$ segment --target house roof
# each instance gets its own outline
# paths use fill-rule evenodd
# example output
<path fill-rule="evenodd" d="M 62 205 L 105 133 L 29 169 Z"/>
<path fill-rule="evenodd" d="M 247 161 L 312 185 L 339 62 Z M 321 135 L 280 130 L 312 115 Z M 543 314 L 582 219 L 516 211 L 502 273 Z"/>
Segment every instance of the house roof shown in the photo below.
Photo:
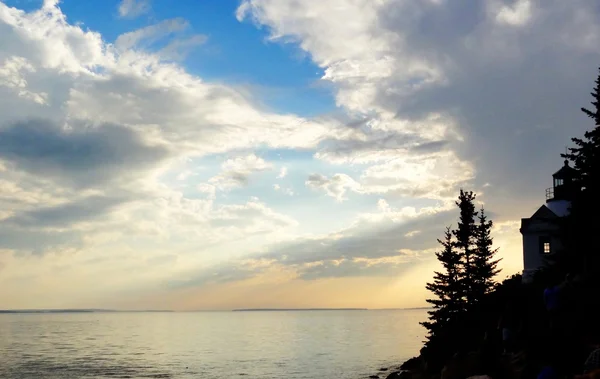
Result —
<path fill-rule="evenodd" d="M 528 231 L 535 225 L 555 225 L 555 223 L 560 216 L 557 215 L 545 205 L 543 205 L 529 218 L 525 218 L 521 219 L 521 225 L 520 232 L 523 233 Z"/>
<path fill-rule="evenodd" d="M 559 216 L 555 214 L 552 210 L 545 205 L 543 205 L 529 218 L 532 219 L 551 219 L 558 218 Z"/>

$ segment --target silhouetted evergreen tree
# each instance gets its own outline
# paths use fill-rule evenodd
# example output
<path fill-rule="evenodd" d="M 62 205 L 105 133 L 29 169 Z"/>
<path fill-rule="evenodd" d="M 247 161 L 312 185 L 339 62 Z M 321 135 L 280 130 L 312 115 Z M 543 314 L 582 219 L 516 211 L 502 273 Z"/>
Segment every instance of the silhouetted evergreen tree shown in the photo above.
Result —
<path fill-rule="evenodd" d="M 491 231 L 493 224 L 492 220 L 488 220 L 483 207 L 480 210 L 476 227 L 476 238 L 474 256 L 474 296 L 476 301 L 481 301 L 485 295 L 493 290 L 495 285 L 494 278 L 501 270 L 497 268 L 500 259 L 494 259 L 498 249 L 492 249 L 493 239 L 491 235 Z"/>
<path fill-rule="evenodd" d="M 474 203 L 476 197 L 475 193 L 461 190 L 456 203 L 459 209 L 459 221 L 456 229 L 446 228 L 443 240 L 438 240 L 443 249 L 435 254 L 443 267 L 443 271 L 435 273 L 433 282 L 427 284 L 426 288 L 433 293 L 434 298 L 426 300 L 434 307 L 429 312 L 429 320 L 421 324 L 429 331 L 423 353 L 431 367 L 438 368 L 448 358 L 460 351 L 468 351 L 479 344 L 485 331 L 490 329 L 490 324 L 496 323 L 497 317 L 488 317 L 494 307 L 488 295 L 495 287 L 494 277 L 500 271 L 497 267 L 499 260 L 494 258 L 497 250 L 492 249 L 491 229 L 493 224 L 482 209 L 480 215 L 476 210 Z"/>
<path fill-rule="evenodd" d="M 456 205 L 459 207 L 460 211 L 459 221 L 456 229 L 451 232 L 456 238 L 454 245 L 458 253 L 462 258 L 462 266 L 460 282 L 467 305 L 474 303 L 475 278 L 475 262 L 476 240 L 477 229 L 475 223 L 475 219 L 477 216 L 475 209 L 474 201 L 476 196 L 472 191 L 466 192 L 461 189 Z"/>
<path fill-rule="evenodd" d="M 591 109 L 581 108 L 584 113 L 594 121 L 595 127 L 590 131 L 585 132 L 584 138 L 571 138 L 576 147 L 570 148 L 567 154 L 560 154 L 565 158 L 573 162 L 582 191 L 577 193 L 572 202 L 571 213 L 567 220 L 566 255 L 572 259 L 576 259 L 575 269 L 599 269 L 599 264 L 596 238 L 596 234 L 600 227 L 598 216 L 600 210 L 599 201 L 593 197 L 599 193 L 600 173 L 600 74 L 595 82 L 596 86 L 591 94 L 593 98 Z"/>
<path fill-rule="evenodd" d="M 462 295 L 461 276 L 461 257 L 454 248 L 454 243 L 452 240 L 452 233 L 449 227 L 445 231 L 444 239 L 438 241 L 444 249 L 435 253 L 443 268 L 443 272 L 435 272 L 433 282 L 427 283 L 426 288 L 434 294 L 435 298 L 425 300 L 429 303 L 433 305 L 433 309 L 428 312 L 429 316 L 429 321 L 420 323 L 429 331 L 428 340 L 439 337 L 446 333 L 449 326 L 458 314 L 463 308 L 464 303 Z"/>
<path fill-rule="evenodd" d="M 584 113 L 594 121 L 595 127 L 590 131 L 584 132 L 584 139 L 576 138 L 571 138 L 577 147 L 569 148 L 569 153 L 561 155 L 574 163 L 574 168 L 578 170 L 580 183 L 587 190 L 597 189 L 600 170 L 600 74 L 595 82 L 596 86 L 591 94 L 593 96 L 592 109 L 580 108 Z"/>

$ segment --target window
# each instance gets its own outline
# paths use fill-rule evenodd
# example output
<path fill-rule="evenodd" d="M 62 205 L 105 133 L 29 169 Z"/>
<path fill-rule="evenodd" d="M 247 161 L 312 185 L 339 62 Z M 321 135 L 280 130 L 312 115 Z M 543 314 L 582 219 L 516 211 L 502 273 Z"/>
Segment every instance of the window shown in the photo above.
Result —
<path fill-rule="evenodd" d="M 564 182 L 562 178 L 558 178 L 556 179 L 555 180 L 555 187 L 561 186 L 565 183 Z"/>
<path fill-rule="evenodd" d="M 544 242 L 543 247 L 543 253 L 545 254 L 549 254 L 551 252 L 550 247 L 550 242 Z"/>
<path fill-rule="evenodd" d="M 540 252 L 542 254 L 550 254 L 552 253 L 551 244 L 551 240 L 548 236 L 544 236 L 539 238 L 539 242 Z"/>

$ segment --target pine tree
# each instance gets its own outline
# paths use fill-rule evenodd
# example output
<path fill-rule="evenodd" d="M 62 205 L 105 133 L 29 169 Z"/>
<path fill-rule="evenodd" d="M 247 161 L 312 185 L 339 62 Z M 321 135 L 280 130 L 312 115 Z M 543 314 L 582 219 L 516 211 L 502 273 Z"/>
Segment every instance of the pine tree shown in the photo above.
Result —
<path fill-rule="evenodd" d="M 491 236 L 491 230 L 494 223 L 490 220 L 488 221 L 483 206 L 480 210 L 476 227 L 476 247 L 474 253 L 474 283 L 475 287 L 474 292 L 475 301 L 481 301 L 485 295 L 493 290 L 495 285 L 494 277 L 501 271 L 497 266 L 501 259 L 494 259 L 498 249 L 492 249 L 493 239 Z"/>
<path fill-rule="evenodd" d="M 447 227 L 443 240 L 437 239 L 444 249 L 436 253 L 436 256 L 442 264 L 444 272 L 435 272 L 433 282 L 427 283 L 426 288 L 434 294 L 435 298 L 425 300 L 429 303 L 433 305 L 433 310 L 429 311 L 429 321 L 420 323 L 429 331 L 428 339 L 430 340 L 443 334 L 456 316 L 463 308 L 463 300 L 461 290 L 460 277 L 460 270 L 461 258 L 454 248 L 454 243 L 452 240 L 452 233 L 449 227 Z"/>
<path fill-rule="evenodd" d="M 573 162 L 578 174 L 579 183 L 582 189 L 572 201 L 571 214 L 567 222 L 566 255 L 570 260 L 575 260 L 574 264 L 576 269 L 596 270 L 600 271 L 597 247 L 595 236 L 600 227 L 597 216 L 600 211 L 600 206 L 594 196 L 599 193 L 598 183 L 600 183 L 600 73 L 595 82 L 596 86 L 591 94 L 593 98 L 591 109 L 581 108 L 582 112 L 594 121 L 595 127 L 591 130 L 584 133 L 584 138 L 571 138 L 576 147 L 569 148 L 567 154 L 560 154 L 565 158 Z"/>
<path fill-rule="evenodd" d="M 592 110 L 581 108 L 582 111 L 589 117 L 594 120 L 595 126 L 592 130 L 584 133 L 584 139 L 576 138 L 571 138 L 577 147 L 569 148 L 568 154 L 562 154 L 562 156 L 574 162 L 574 168 L 578 170 L 580 183 L 586 190 L 593 193 L 597 187 L 600 171 L 600 73 L 595 82 L 596 86 L 591 94 L 593 98 L 592 104 L 593 106 Z"/>
<path fill-rule="evenodd" d="M 494 277 L 500 271 L 497 267 L 500 260 L 495 258 L 496 249 L 492 249 L 493 241 L 491 235 L 492 221 L 488 219 L 482 207 L 480 214 L 475 209 L 474 201 L 476 196 L 473 192 L 466 192 L 461 190 L 456 204 L 460 211 L 459 223 L 456 229 L 447 228 L 443 240 L 438 240 L 443 249 L 435 254 L 443 267 L 443 271 L 435 272 L 433 282 L 427 284 L 426 288 L 433 293 L 434 298 L 426 301 L 434 306 L 429 312 L 429 320 L 421 323 L 428 331 L 425 353 L 428 357 L 427 364 L 443 364 L 444 360 L 461 349 L 469 349 L 479 342 L 480 332 L 488 319 L 486 316 L 488 295 L 495 286 Z"/>
<path fill-rule="evenodd" d="M 475 275 L 475 269 L 474 265 L 475 259 L 474 255 L 476 248 L 475 244 L 476 240 L 476 230 L 475 219 L 477 216 L 475 209 L 474 201 L 476 196 L 472 191 L 466 192 L 461 189 L 458 200 L 456 203 L 460 210 L 460 214 L 457 229 L 451 231 L 456 238 L 454 245 L 458 252 L 462 257 L 462 268 L 460 281 L 467 305 L 474 303 Z"/>

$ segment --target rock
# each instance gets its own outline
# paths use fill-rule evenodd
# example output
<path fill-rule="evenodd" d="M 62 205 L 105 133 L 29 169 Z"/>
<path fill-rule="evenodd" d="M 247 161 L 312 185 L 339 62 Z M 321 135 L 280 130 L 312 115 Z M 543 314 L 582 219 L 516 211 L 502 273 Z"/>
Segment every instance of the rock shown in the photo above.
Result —
<path fill-rule="evenodd" d="M 412 370 L 417 369 L 421 365 L 421 361 L 420 357 L 414 357 L 412 358 L 411 358 L 405 362 L 400 366 L 400 369 L 405 370 Z"/>
<path fill-rule="evenodd" d="M 471 352 L 464 355 L 456 355 L 442 370 L 441 375 L 441 379 L 463 379 L 474 375 L 481 374 L 481 367 L 482 357 L 480 353 L 476 352 Z"/>
<path fill-rule="evenodd" d="M 402 371 L 400 372 L 394 372 L 390 374 L 385 378 L 388 379 L 408 379 L 419 378 L 419 376 L 415 376 L 413 372 L 407 371 Z"/>
<path fill-rule="evenodd" d="M 370 375 L 369 378 L 374 379 L 379 379 L 379 376 L 377 375 Z"/>
<path fill-rule="evenodd" d="M 388 371 L 388 368 L 380 368 L 379 371 L 382 372 Z"/>

